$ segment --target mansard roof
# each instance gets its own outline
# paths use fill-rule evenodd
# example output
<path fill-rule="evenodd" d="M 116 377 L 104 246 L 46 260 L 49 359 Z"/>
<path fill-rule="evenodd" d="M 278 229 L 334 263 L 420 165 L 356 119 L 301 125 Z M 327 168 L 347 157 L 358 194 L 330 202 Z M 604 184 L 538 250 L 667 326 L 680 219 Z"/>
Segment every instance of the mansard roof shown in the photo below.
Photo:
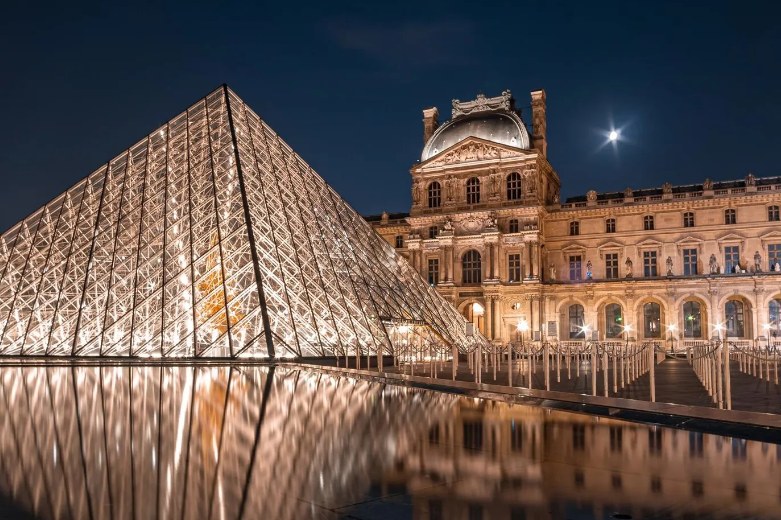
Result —
<path fill-rule="evenodd" d="M 713 190 L 740 188 L 746 187 L 746 179 L 715 182 L 714 180 L 712 187 Z M 703 191 L 704 187 L 703 183 L 695 184 L 672 186 L 672 193 L 694 193 Z M 663 187 L 632 190 L 632 198 L 660 195 L 663 195 Z M 623 190 L 622 191 L 610 192 L 597 193 L 597 201 L 603 200 L 622 199 L 626 196 Z M 781 177 L 765 177 L 755 179 L 755 186 L 761 186 L 781 184 Z M 566 198 L 565 203 L 587 202 L 587 195 L 578 195 Z"/>

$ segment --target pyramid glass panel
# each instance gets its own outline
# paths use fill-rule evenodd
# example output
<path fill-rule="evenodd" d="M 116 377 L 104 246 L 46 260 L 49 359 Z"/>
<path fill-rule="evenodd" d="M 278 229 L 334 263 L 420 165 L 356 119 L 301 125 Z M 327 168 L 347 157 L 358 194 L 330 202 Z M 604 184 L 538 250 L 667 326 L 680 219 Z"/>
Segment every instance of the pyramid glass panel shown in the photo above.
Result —
<path fill-rule="evenodd" d="M 231 358 L 250 357 L 364 356 L 436 349 L 439 353 L 466 352 L 488 345 L 480 333 L 468 334 L 465 319 L 432 288 L 378 234 L 253 111 L 224 85 L 131 147 L 0 237 L 0 356 L 211 357 Z"/>

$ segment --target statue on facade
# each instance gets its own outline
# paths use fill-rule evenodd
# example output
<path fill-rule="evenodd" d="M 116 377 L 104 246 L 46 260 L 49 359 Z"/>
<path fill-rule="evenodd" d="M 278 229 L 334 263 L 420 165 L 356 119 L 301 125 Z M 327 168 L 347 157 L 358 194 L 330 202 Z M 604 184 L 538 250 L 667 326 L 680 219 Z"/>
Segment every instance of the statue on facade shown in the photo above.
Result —
<path fill-rule="evenodd" d="M 761 264 L 762 260 L 761 256 L 759 252 L 760 251 L 756 251 L 754 257 L 754 272 L 762 272 Z"/>
<path fill-rule="evenodd" d="M 449 216 L 443 225 L 443 227 L 444 231 L 448 232 L 452 232 L 453 228 L 453 224 L 452 220 Z"/>
<path fill-rule="evenodd" d="M 496 216 L 492 213 L 491 212 L 486 219 L 485 223 L 485 227 L 488 228 L 496 228 L 497 226 L 497 221 Z"/>
<path fill-rule="evenodd" d="M 749 173 L 746 177 L 745 180 L 745 184 L 747 187 L 751 186 L 755 186 L 756 182 L 756 179 L 753 173 Z"/>
<path fill-rule="evenodd" d="M 499 196 L 500 182 L 500 178 L 501 174 L 497 173 L 495 169 L 490 177 L 491 189 L 491 196 Z"/>
<path fill-rule="evenodd" d="M 717 274 L 718 272 L 718 263 L 715 254 L 710 255 L 709 264 L 709 270 L 710 274 Z"/>
<path fill-rule="evenodd" d="M 777 261 L 774 265 L 773 271 L 776 272 L 781 272 L 781 263 L 780 265 Z"/>
<path fill-rule="evenodd" d="M 420 203 L 420 189 L 421 191 L 420 185 L 421 185 L 420 181 L 416 181 L 413 183 L 412 190 L 412 196 L 413 206 L 419 205 Z"/>
<path fill-rule="evenodd" d="M 589 259 L 586 264 L 586 278 L 588 279 L 592 279 L 592 273 L 593 265 L 592 263 Z"/>
<path fill-rule="evenodd" d="M 553 200 L 554 204 L 559 204 L 560 202 L 560 195 L 559 191 L 557 191 L 554 193 Z"/>
<path fill-rule="evenodd" d="M 626 187 L 624 191 L 624 197 L 626 198 L 630 198 L 633 196 L 633 192 L 631 188 L 630 187 Z"/>
<path fill-rule="evenodd" d="M 587 193 L 587 201 L 590 202 L 595 202 L 597 199 L 597 192 L 594 190 L 589 190 Z"/>
<path fill-rule="evenodd" d="M 550 263 L 549 267 L 550 279 L 551 281 L 555 281 L 556 279 L 556 268 L 554 264 L 555 263 Z"/>
<path fill-rule="evenodd" d="M 667 276 L 673 276 L 673 261 L 670 255 L 667 259 L 666 262 L 666 272 Z"/>
<path fill-rule="evenodd" d="M 713 190 L 713 182 L 711 179 L 707 178 L 706 178 L 703 184 L 703 190 Z"/>
<path fill-rule="evenodd" d="M 663 194 L 671 194 L 672 192 L 672 184 L 668 182 L 665 182 L 662 186 Z"/>
<path fill-rule="evenodd" d="M 626 274 L 626 278 L 632 278 L 633 276 L 633 264 L 632 260 L 628 257 L 627 256 L 625 263 Z"/>
<path fill-rule="evenodd" d="M 455 176 L 451 175 L 445 180 L 446 191 L 446 195 L 447 201 L 452 201 L 454 197 L 455 187 L 456 179 L 455 181 Z"/>
<path fill-rule="evenodd" d="M 389 220 L 389 218 L 388 213 L 383 211 L 381 218 L 381 222 L 383 225 L 388 224 Z"/>

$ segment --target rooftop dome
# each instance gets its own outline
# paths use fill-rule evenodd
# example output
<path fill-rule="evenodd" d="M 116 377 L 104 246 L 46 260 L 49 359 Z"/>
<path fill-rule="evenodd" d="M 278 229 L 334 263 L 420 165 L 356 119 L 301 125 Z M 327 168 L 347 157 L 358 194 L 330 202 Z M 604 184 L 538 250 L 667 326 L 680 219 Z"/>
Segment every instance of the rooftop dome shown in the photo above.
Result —
<path fill-rule="evenodd" d="M 425 161 L 468 137 L 476 137 L 497 143 L 522 149 L 529 149 L 529 138 L 526 128 L 518 115 L 512 112 L 490 112 L 486 111 L 464 116 L 458 117 L 446 123 L 436 131 L 425 145 L 421 159 Z"/>

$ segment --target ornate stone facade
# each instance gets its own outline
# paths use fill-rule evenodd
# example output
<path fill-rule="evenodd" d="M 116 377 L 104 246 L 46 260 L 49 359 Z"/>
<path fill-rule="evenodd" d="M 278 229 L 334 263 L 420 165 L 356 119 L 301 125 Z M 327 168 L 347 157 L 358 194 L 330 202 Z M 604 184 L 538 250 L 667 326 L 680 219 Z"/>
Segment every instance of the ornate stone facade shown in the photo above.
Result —
<path fill-rule="evenodd" d="M 588 334 L 601 340 L 658 339 L 675 343 L 728 336 L 744 340 L 781 336 L 781 232 L 779 218 L 781 179 L 746 176 L 741 180 L 675 186 L 666 182 L 659 188 L 600 193 L 595 191 L 560 202 L 560 179 L 546 158 L 545 91 L 532 91 L 533 133 L 530 139 L 525 128 L 510 127 L 521 116 L 507 92 L 496 98 L 479 98 L 473 102 L 454 102 L 453 118 L 435 131 L 431 139 L 457 143 L 434 154 L 430 145 L 424 153 L 425 160 L 412 167 L 413 203 L 409 214 L 394 214 L 394 218 L 367 217 L 379 233 L 402 251 L 413 267 L 489 337 L 501 343 L 518 339 L 517 325 L 525 320 L 530 328 L 525 339 L 577 340 Z M 472 121 L 469 131 L 482 137 L 465 134 L 464 125 L 477 109 L 492 126 L 491 138 Z M 520 134 L 515 146 L 502 136 Z"/>

